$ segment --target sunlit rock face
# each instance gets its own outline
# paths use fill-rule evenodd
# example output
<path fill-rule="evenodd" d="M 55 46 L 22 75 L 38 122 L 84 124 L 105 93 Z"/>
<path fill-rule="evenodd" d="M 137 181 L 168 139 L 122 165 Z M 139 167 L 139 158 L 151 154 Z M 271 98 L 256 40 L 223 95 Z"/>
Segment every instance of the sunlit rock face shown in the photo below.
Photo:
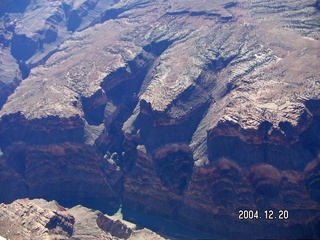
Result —
<path fill-rule="evenodd" d="M 165 239 L 150 230 L 145 228 L 138 230 L 135 224 L 124 221 L 119 214 L 111 216 L 102 213 L 79 205 L 69 209 L 62 206 L 55 201 L 48 201 L 41 199 L 19 199 L 10 204 L 0 204 L 0 236 L 7 237 L 4 239 L 15 239 L 19 240 L 28 239 L 105 239 L 109 240 L 120 239 L 127 239 L 131 240 L 140 239 L 149 239 L 162 240 Z"/>
<path fill-rule="evenodd" d="M 0 201 L 6 203 L 25 197 L 56 200 L 69 207 L 79 204 L 109 212 L 121 207 L 131 209 L 177 221 L 215 236 L 253 238 L 319 238 L 320 197 L 319 193 L 320 113 L 320 76 L 319 72 L 320 26 L 319 1 L 311 0 L 296 1 L 222 0 L 217 1 L 143 0 L 108 1 L 96 0 L 62 0 L 50 1 L 38 0 L 22 1 L 19 7 L 11 0 L 0 2 Z M 98 223 L 104 228 L 121 229 L 119 237 L 129 237 L 132 232 L 100 216 Z M 239 220 L 239 210 L 258 210 L 262 219 Z M 289 210 L 289 219 L 266 219 L 264 210 L 273 210 L 277 218 L 278 210 Z M 68 237 L 72 233 L 62 230 L 61 235 Z"/>

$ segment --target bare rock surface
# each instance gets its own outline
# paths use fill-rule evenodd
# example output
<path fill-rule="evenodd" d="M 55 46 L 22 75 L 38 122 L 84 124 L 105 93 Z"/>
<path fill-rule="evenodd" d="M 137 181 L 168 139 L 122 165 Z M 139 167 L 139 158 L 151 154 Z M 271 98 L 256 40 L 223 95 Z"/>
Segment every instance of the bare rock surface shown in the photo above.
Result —
<path fill-rule="evenodd" d="M 114 221 L 112 216 L 104 215 L 101 212 L 80 206 L 76 206 L 70 209 L 65 208 L 61 206 L 55 201 L 46 201 L 42 199 L 19 199 L 8 205 L 4 204 L 0 204 L 0 235 L 7 239 L 95 239 L 147 239 L 162 240 L 163 238 L 148 229 L 137 230 L 134 224 L 129 224 L 119 219 Z"/>
<path fill-rule="evenodd" d="M 12 94 L 14 90 L 19 84 L 21 82 L 22 78 L 19 68 L 19 66 L 16 62 L 12 55 L 10 53 L 5 47 L 1 46 L 0 47 L 1 50 L 0 55 L 1 59 L 0 66 L 0 94 L 1 92 L 0 99 L 0 108 L 3 106 L 6 101 L 8 96 Z"/>
<path fill-rule="evenodd" d="M 310 0 L 296 1 L 259 0 L 237 1 L 124 0 L 118 1 L 86 0 L 24 1 L 19 8 L 14 8 L 13 1 L 0 2 L 0 164 L 0 201 L 7 203 L 23 197 L 55 199 L 68 205 L 84 204 L 101 210 L 107 206 L 116 210 L 121 206 L 179 222 L 211 234 L 263 238 L 319 238 L 319 215 L 320 89 L 319 58 L 320 21 L 319 1 Z M 138 239 L 149 234 L 147 230 L 136 231 L 119 221 L 80 207 L 67 210 L 76 219 L 87 213 L 92 228 L 97 229 L 91 219 L 96 219 L 100 230 L 95 232 L 97 238 L 106 231 L 120 238 Z M 240 209 L 265 210 L 289 210 L 290 219 L 270 221 L 265 220 L 239 221 L 238 214 Z M 38 211 L 46 211 L 37 234 L 46 237 L 51 233 L 44 223 L 55 216 L 54 210 L 45 210 L 30 203 Z M 88 229 L 81 222 L 72 224 L 74 237 L 85 238 Z M 23 200 L 17 200 L 12 206 L 23 209 Z M 53 234 L 70 235 L 69 231 L 60 230 Z M 11 188 L 15 189 L 8 195 L 3 194 Z M 9 205 L 2 205 L 4 209 L 10 209 Z"/>
<path fill-rule="evenodd" d="M 63 239 L 68 239 L 68 237 L 72 235 L 73 229 L 74 219 L 72 216 L 62 212 L 55 212 L 48 209 L 44 209 L 35 204 L 27 199 L 22 199 L 16 201 L 9 205 L 1 204 L 1 218 L 1 235 L 9 239 L 51 239 L 51 236 Z"/>

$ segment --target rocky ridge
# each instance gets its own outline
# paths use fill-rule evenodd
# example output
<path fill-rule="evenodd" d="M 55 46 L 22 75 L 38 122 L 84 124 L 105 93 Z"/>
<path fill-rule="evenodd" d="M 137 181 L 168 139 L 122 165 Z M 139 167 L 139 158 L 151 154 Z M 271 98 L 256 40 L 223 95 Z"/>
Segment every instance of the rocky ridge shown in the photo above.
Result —
<path fill-rule="evenodd" d="M 116 209 L 121 205 L 176 220 L 211 233 L 240 234 L 245 238 L 254 234 L 258 237 L 318 237 L 319 207 L 319 165 L 318 154 L 320 149 L 319 60 L 319 10 L 315 1 L 308 0 L 302 1 L 207 1 L 201 4 L 193 1 L 152 1 L 144 0 L 111 2 L 93 1 L 56 1 L 45 3 L 33 0 L 23 9 L 10 9 L 10 4 L 1 18 L 0 37 L 2 46 L 1 59 L 0 138 L 2 175 L 0 184 L 2 193 L 14 185 L 11 195 L 2 194 L 1 201 L 9 202 L 22 197 L 42 197 L 68 204 L 88 204 L 95 208 L 107 205 Z M 290 221 L 238 221 L 238 209 L 290 209 Z M 100 224 L 109 225 L 102 218 Z"/>
<path fill-rule="evenodd" d="M 143 229 L 137 230 L 135 225 L 119 219 L 119 215 L 111 216 L 105 215 L 98 211 L 94 211 L 90 209 L 80 206 L 76 206 L 70 209 L 66 209 L 54 201 L 48 202 L 42 199 L 36 199 L 32 200 L 26 199 L 19 199 L 8 205 L 1 204 L 0 212 L 1 220 L 0 235 L 9 239 L 98 239 L 156 239 L 161 240 L 163 238 L 147 229 Z"/>

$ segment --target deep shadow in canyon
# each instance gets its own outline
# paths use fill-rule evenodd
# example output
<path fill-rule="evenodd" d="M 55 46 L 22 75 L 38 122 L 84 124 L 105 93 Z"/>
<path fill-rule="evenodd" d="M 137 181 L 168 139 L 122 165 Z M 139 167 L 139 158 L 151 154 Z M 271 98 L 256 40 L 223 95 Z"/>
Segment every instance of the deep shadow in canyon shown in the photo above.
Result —
<path fill-rule="evenodd" d="M 198 2 L 173 0 L 165 1 L 110 1 L 102 4 L 101 0 L 69 1 L 22 1 L 19 6 L 11 0 L 0 3 L 0 153 L 0 203 L 10 203 L 19 198 L 41 198 L 58 201 L 64 207 L 71 208 L 79 204 L 112 215 L 121 210 L 124 218 L 137 224 L 139 229 L 146 227 L 169 239 L 297 239 L 319 239 L 320 205 L 320 144 L 319 55 L 319 4 L 306 1 L 280 3 L 274 0 L 267 3 L 257 0 L 229 2 L 225 0 Z M 264 210 L 289 210 L 290 219 L 265 219 Z M 260 210 L 261 218 L 239 220 L 239 210 Z M 57 227 L 58 220 L 54 219 L 47 224 L 48 229 Z M 108 221 L 100 216 L 101 224 Z M 72 231 L 63 225 L 70 235 Z"/>

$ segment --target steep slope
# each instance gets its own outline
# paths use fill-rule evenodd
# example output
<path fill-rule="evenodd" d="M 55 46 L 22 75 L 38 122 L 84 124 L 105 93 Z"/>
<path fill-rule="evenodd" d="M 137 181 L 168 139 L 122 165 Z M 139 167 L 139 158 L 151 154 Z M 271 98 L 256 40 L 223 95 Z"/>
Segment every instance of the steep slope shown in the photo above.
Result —
<path fill-rule="evenodd" d="M 4 173 L 0 183 L 0 200 L 7 203 L 22 197 L 54 199 L 68 206 L 82 204 L 111 213 L 121 206 L 178 221 L 213 234 L 261 238 L 316 238 L 320 236 L 319 229 L 320 207 L 319 203 L 320 99 L 319 48 L 320 12 L 315 1 L 308 0 L 300 1 L 229 1 L 225 0 L 200 2 L 171 0 L 131 0 L 115 2 L 66 0 L 49 2 L 31 1 L 24 10 L 9 10 L 1 18 L 4 28 L 0 36 L 2 45 L 1 62 L 1 92 L 0 131 L 1 165 Z M 264 210 L 289 210 L 289 219 L 265 220 Z M 261 219 L 239 220 L 239 210 L 259 210 Z M 4 194 L 12 185 L 15 190 L 9 195 Z"/>
<path fill-rule="evenodd" d="M 118 239 L 150 239 L 159 240 L 164 239 L 148 229 L 136 229 L 136 225 L 122 220 L 119 214 L 112 216 L 105 215 L 98 211 L 94 211 L 90 209 L 80 206 L 76 206 L 70 209 L 67 209 L 61 206 L 55 201 L 48 202 L 42 199 L 36 199 L 32 200 L 26 199 L 21 199 L 7 205 L 1 203 L 0 213 L 1 217 L 0 222 L 0 235 L 9 239 L 111 239 L 115 240 Z"/>

